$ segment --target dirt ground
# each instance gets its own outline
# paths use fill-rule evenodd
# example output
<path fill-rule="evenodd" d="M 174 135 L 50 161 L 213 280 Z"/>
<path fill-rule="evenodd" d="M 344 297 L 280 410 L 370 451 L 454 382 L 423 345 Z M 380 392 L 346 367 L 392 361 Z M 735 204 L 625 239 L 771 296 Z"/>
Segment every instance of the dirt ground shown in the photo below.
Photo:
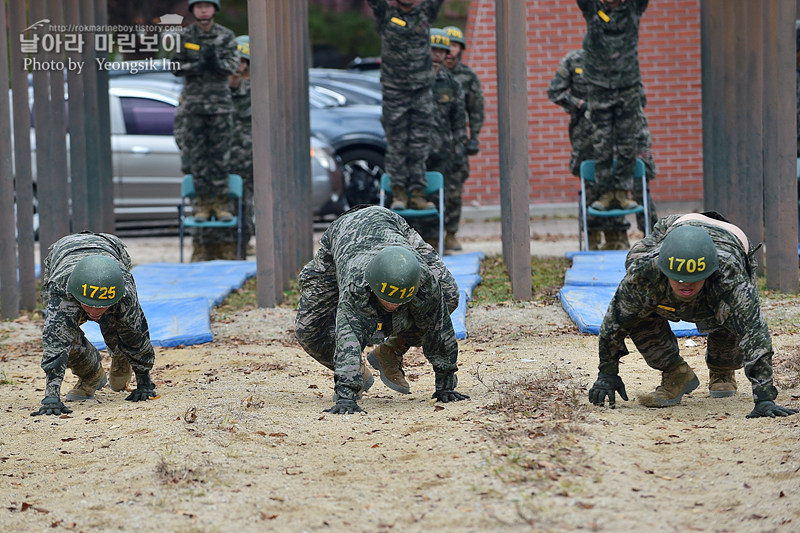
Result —
<path fill-rule="evenodd" d="M 516 303 L 468 309 L 468 339 L 459 342 L 459 390 L 471 396 L 471 400 L 445 405 L 433 403 L 434 373 L 418 349 L 405 359 L 412 394 L 396 395 L 378 380 L 360 403 L 367 415 L 336 416 L 321 412 L 332 405 L 332 373 L 307 356 L 293 339 L 294 309 L 283 308 L 213 313 L 214 343 L 189 347 L 158 348 L 154 377 L 161 398 L 134 405 L 105 387 L 91 401 L 70 404 L 75 412 L 59 417 L 30 417 L 42 398 L 45 382 L 41 368 L 41 320 L 29 318 L 0 323 L 0 407 L 3 411 L 0 435 L 0 521 L 3 532 L 84 531 L 254 532 L 259 531 L 703 531 L 792 532 L 800 529 L 800 417 L 745 420 L 753 404 L 748 383 L 738 370 L 739 391 L 732 399 L 709 398 L 702 337 L 680 340 L 682 352 L 700 378 L 701 386 L 674 408 L 650 409 L 638 405 L 636 397 L 658 385 L 660 375 L 646 366 L 632 345 L 620 371 L 631 399 L 613 410 L 589 406 L 586 392 L 596 376 L 597 337 L 579 333 L 559 304 Z M 800 320 L 796 302 L 771 297 L 763 305 L 774 335 L 780 404 L 800 408 L 800 350 L 795 332 Z M 68 371 L 62 395 L 76 380 Z"/>

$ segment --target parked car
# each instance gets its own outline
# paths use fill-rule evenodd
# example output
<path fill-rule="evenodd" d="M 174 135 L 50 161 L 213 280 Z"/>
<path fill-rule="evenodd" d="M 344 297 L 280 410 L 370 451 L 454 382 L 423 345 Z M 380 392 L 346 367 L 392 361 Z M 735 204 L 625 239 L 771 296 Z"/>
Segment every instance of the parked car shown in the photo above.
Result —
<path fill-rule="evenodd" d="M 182 83 L 175 83 L 170 73 L 168 77 L 140 76 L 115 76 L 110 78 L 109 92 L 112 162 L 116 227 L 118 231 L 130 229 L 176 227 L 182 177 L 179 150 L 173 137 L 173 125 Z M 310 141 L 312 181 L 311 187 L 314 218 L 336 216 L 348 208 L 344 193 L 344 179 L 341 166 L 332 147 L 322 139 L 312 135 Z M 32 157 L 35 173 L 35 135 L 32 131 L 31 141 L 33 153 Z"/>

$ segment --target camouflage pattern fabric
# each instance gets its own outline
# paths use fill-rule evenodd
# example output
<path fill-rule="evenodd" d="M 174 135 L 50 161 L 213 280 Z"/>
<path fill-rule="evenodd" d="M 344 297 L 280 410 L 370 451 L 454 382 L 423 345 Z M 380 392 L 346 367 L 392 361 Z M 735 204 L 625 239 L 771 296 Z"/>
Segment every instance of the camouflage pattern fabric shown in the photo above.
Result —
<path fill-rule="evenodd" d="M 363 349 L 370 344 L 378 344 L 391 335 L 402 337 L 410 346 L 422 346 L 424 354 L 437 373 L 451 373 L 457 370 L 458 347 L 450 315 L 458 304 L 458 289 L 454 279 L 437 254 L 399 215 L 379 206 L 357 206 L 335 220 L 322 235 L 319 249 L 312 260 L 304 266 L 298 277 L 298 283 L 301 293 L 296 320 L 296 337 L 306 352 L 323 365 L 334 371 L 335 392 L 343 399 L 355 399 L 362 385 L 361 366 Z M 372 258 L 387 246 L 403 246 L 419 256 L 421 274 L 417 296 L 391 313 L 385 312 L 365 279 L 365 270 Z"/>
<path fill-rule="evenodd" d="M 430 136 L 433 126 L 434 103 L 431 86 L 414 90 L 400 90 L 383 87 L 382 115 L 381 122 L 384 129 L 387 145 L 384 161 L 386 171 L 389 175 L 391 187 L 399 187 L 411 191 L 425 188 L 427 184 L 425 177 L 425 164 L 429 151 Z"/>
<path fill-rule="evenodd" d="M 599 194 L 615 190 L 633 190 L 635 160 L 638 153 L 637 136 L 640 126 L 640 103 L 638 86 L 621 90 L 604 89 L 597 86 L 591 86 L 588 106 L 589 114 L 593 129 L 592 136 L 593 151 L 595 163 L 595 178 Z M 615 171 L 612 163 L 616 154 L 617 166 Z"/>
<path fill-rule="evenodd" d="M 581 10 L 588 26 L 583 42 L 583 48 L 586 52 L 584 76 L 589 83 L 606 89 L 623 89 L 636 86 L 641 82 L 638 54 L 638 46 L 640 18 L 646 9 L 649 0 L 627 0 L 614 9 L 608 9 L 602 0 L 577 0 L 577 5 Z"/>
<path fill-rule="evenodd" d="M 381 53 L 381 85 L 394 89 L 412 90 L 430 86 L 433 82 L 434 76 L 430 44 L 430 34 L 431 24 L 436 18 L 444 0 L 424 0 L 406 13 L 386 0 L 366 0 L 374 14 L 382 40 Z"/>
<path fill-rule="evenodd" d="M 180 67 L 173 73 L 186 78 L 179 107 L 184 116 L 183 125 L 184 146 L 188 148 L 189 161 L 197 196 L 228 195 L 228 163 L 231 139 L 233 105 L 227 77 L 239 67 L 239 55 L 233 31 L 215 23 L 209 32 L 202 31 L 197 24 L 193 23 L 182 30 L 181 39 L 182 48 L 173 54 L 172 61 L 177 62 Z M 205 49 L 214 51 L 207 60 Z"/>
<path fill-rule="evenodd" d="M 476 73 L 469 67 L 460 62 L 450 71 L 461 85 L 464 92 L 470 138 L 478 138 L 484 121 L 484 100 L 481 85 Z M 469 177 L 470 170 L 469 157 L 465 152 L 458 155 L 453 160 L 449 176 L 452 182 L 460 184 L 460 190 L 463 194 L 463 186 Z M 454 224 L 448 231 L 455 232 L 458 228 L 461 216 L 461 208 L 463 201 L 459 198 L 457 212 L 452 210 Z"/>
<path fill-rule="evenodd" d="M 462 205 L 463 183 L 453 177 L 451 171 L 453 162 L 467 157 L 465 150 L 467 139 L 466 126 L 465 95 L 460 84 L 446 67 L 441 66 L 437 73 L 432 91 L 435 103 L 434 126 L 430 140 L 431 151 L 426 164 L 427 170 L 441 172 L 444 177 L 444 198 L 445 202 L 444 225 L 446 230 L 453 233 L 458 231 Z M 438 236 L 438 225 L 427 224 L 423 234 L 426 239 L 431 235 Z M 438 206 L 438 196 L 433 200 Z"/>
<path fill-rule="evenodd" d="M 243 78 L 238 88 L 231 89 L 233 101 L 235 108 L 233 138 L 230 156 L 230 163 L 231 173 L 240 175 L 243 180 L 243 213 L 241 257 L 245 259 L 247 244 L 255 231 L 252 214 L 254 208 L 253 204 L 254 192 L 252 149 L 253 144 L 252 139 L 251 86 L 251 79 Z M 235 233 L 231 242 L 235 242 L 236 238 Z"/>
<path fill-rule="evenodd" d="M 678 225 L 673 224 L 683 215 L 672 215 L 660 219 L 650 235 L 633 246 L 626 259 L 626 274 L 613 297 L 600 329 L 599 338 L 600 373 L 616 375 L 619 371 L 619 359 L 628 353 L 624 338 L 629 335 L 649 366 L 662 372 L 681 360 L 676 337 L 669 328 L 668 321 L 684 320 L 695 323 L 700 333 L 708 333 L 707 364 L 724 370 L 744 367 L 745 376 L 751 381 L 754 401 L 774 400 L 777 395 L 772 376 L 772 344 L 767 324 L 761 312 L 756 277 L 756 263 L 753 250 L 748 254 L 737 237 L 723 228 L 696 220 L 680 222 L 702 227 L 712 238 L 717 248 L 719 269 L 707 279 L 700 293 L 689 301 L 679 299 L 669 287 L 668 279 L 657 266 L 658 253 L 665 236 Z"/>
<path fill-rule="evenodd" d="M 134 280 L 130 272 L 131 260 L 122 241 L 114 235 L 84 232 L 63 237 L 51 246 L 43 264 L 40 298 L 46 314 L 42 335 L 43 345 L 43 355 L 41 366 L 47 377 L 45 396 L 60 397 L 60 391 L 66 369 L 70 368 L 74 374 L 80 377 L 88 377 L 94 374 L 101 365 L 101 355 L 85 336 L 79 326 L 88 320 L 88 316 L 79 303 L 67 290 L 68 280 L 76 264 L 85 257 L 92 255 L 102 255 L 110 257 L 119 263 L 125 282 L 125 293 L 122 299 L 107 310 L 97 322 L 110 352 L 125 357 L 136 372 L 149 372 L 153 367 L 155 355 L 150 339 L 147 321 L 140 306 Z"/>

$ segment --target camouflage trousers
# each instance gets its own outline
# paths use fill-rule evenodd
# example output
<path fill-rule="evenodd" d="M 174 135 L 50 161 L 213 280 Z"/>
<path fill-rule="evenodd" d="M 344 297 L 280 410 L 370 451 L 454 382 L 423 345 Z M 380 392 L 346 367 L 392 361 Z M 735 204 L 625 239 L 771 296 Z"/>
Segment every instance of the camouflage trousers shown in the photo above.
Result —
<path fill-rule="evenodd" d="M 656 370 L 665 371 L 681 361 L 677 338 L 670 328 L 668 319 L 657 316 L 653 316 L 637 323 L 630 331 L 630 337 L 648 365 Z M 739 345 L 739 341 L 732 333 L 722 328 L 717 328 L 708 332 L 707 343 L 706 362 L 708 367 L 725 370 L 735 370 L 743 367 L 744 354 Z"/>
<path fill-rule="evenodd" d="M 385 87 L 383 89 L 382 115 L 381 122 L 384 128 L 387 145 L 385 157 L 385 170 L 389 174 L 392 188 L 398 187 L 411 191 L 425 188 L 427 184 L 425 176 L 425 166 L 435 110 L 431 86 L 415 90 L 401 90 Z"/>
<path fill-rule="evenodd" d="M 185 151 L 188 151 L 188 159 L 193 177 L 195 191 L 198 196 L 228 195 L 228 187 L 229 162 L 231 146 L 233 125 L 233 113 L 225 113 L 212 115 L 194 114 L 186 113 L 182 119 L 183 125 L 182 142 Z"/>
<path fill-rule="evenodd" d="M 338 283 L 335 270 L 332 268 L 323 273 L 304 268 L 298 278 L 298 284 L 301 292 L 296 319 L 296 338 L 306 352 L 321 364 L 331 370 L 335 370 L 336 334 L 336 314 L 339 298 Z M 438 278 L 443 297 L 449 313 L 454 312 L 458 305 L 459 291 L 454 277 L 440 261 L 439 265 L 433 266 L 433 274 Z M 410 346 L 421 346 L 426 332 L 414 325 L 402 332 L 393 331 L 390 335 L 400 337 Z M 356 370 L 350 369 L 354 376 Z"/>
<path fill-rule="evenodd" d="M 619 190 L 633 190 L 635 160 L 638 152 L 637 136 L 641 126 L 641 112 L 640 91 L 638 86 L 615 90 L 591 85 L 588 106 L 593 129 L 592 136 L 593 153 L 595 164 L 595 175 L 598 189 L 601 194 L 608 191 Z M 616 155 L 617 161 L 616 169 L 612 166 Z"/>
<path fill-rule="evenodd" d="M 445 230 L 451 233 L 455 233 L 459 230 L 463 204 L 463 188 L 465 183 L 469 176 L 470 169 L 468 156 L 464 155 L 464 158 L 457 158 L 453 163 L 449 175 L 445 175 Z"/>

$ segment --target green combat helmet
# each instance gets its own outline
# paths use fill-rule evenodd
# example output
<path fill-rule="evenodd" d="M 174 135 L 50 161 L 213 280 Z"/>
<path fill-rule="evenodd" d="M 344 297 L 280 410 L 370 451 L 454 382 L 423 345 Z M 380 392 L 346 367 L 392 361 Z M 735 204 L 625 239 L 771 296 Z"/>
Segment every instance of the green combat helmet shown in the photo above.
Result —
<path fill-rule="evenodd" d="M 91 307 L 105 308 L 115 304 L 125 295 L 125 283 L 122 272 L 117 262 L 110 257 L 99 255 L 92 255 L 81 259 L 76 265 L 69 278 L 67 287 L 68 291 L 81 303 Z"/>
<path fill-rule="evenodd" d="M 438 48 L 450 51 L 450 39 L 446 33 L 443 29 L 433 28 L 430 32 L 431 48 Z"/>
<path fill-rule="evenodd" d="M 681 225 L 669 232 L 661 245 L 658 257 L 658 265 L 661 271 L 669 278 L 681 282 L 691 283 L 706 279 L 714 273 L 719 267 L 716 247 L 712 239 L 706 231 L 700 227 L 692 225 Z"/>
<path fill-rule="evenodd" d="M 466 49 L 466 45 L 465 38 L 463 31 L 459 28 L 455 26 L 446 26 L 444 30 L 452 42 L 460 43 L 463 49 Z"/>
<path fill-rule="evenodd" d="M 395 304 L 401 304 L 411 300 L 416 294 L 420 277 L 420 266 L 416 254 L 410 250 L 399 246 L 389 246 L 382 250 L 370 261 L 365 273 L 366 280 L 375 294 L 384 301 Z"/>
<path fill-rule="evenodd" d="M 250 52 L 249 35 L 243 35 L 236 37 L 235 42 L 237 43 L 237 47 L 240 53 L 241 57 L 250 61 Z"/>
<path fill-rule="evenodd" d="M 198 3 L 203 2 L 207 2 L 213 4 L 215 7 L 215 12 L 220 10 L 221 9 L 220 2 L 219 0 L 189 0 L 188 3 L 188 8 L 191 13 L 192 9 L 192 5 Z"/>

